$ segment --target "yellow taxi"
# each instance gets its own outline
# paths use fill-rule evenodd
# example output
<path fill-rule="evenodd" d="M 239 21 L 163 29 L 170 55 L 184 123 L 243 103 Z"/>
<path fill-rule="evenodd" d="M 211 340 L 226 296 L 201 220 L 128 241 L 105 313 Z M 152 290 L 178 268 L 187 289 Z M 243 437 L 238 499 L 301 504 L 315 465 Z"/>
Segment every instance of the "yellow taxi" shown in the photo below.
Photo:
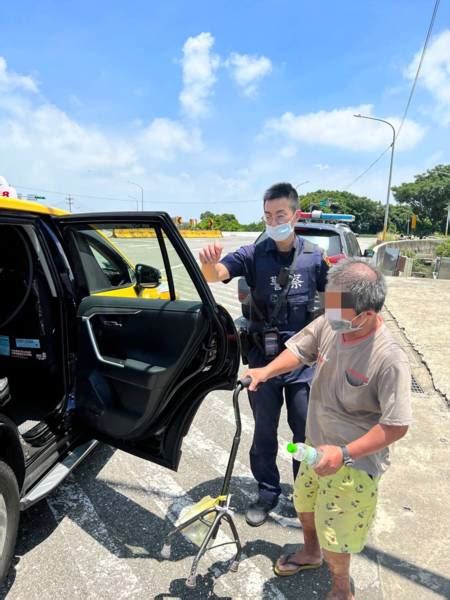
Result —
<path fill-rule="evenodd" d="M 0 197 L 0 580 L 6 576 L 14 552 L 20 513 L 49 494 L 100 441 L 174 470 L 178 468 L 183 440 L 204 397 L 215 389 L 234 389 L 239 365 L 239 342 L 233 319 L 223 307 L 217 305 L 193 256 L 168 214 L 162 212 L 73 214 L 38 203 L 6 197 Z"/>

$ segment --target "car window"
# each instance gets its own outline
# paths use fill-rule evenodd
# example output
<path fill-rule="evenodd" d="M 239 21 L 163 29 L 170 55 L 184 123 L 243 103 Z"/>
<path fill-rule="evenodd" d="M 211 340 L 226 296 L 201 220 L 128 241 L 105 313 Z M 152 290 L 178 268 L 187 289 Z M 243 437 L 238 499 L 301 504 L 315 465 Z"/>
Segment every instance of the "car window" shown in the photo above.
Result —
<path fill-rule="evenodd" d="M 359 244 L 356 237 L 352 232 L 347 232 L 346 237 L 347 243 L 349 247 L 349 252 L 351 256 L 356 256 L 354 257 L 361 256 L 361 254 Z"/>
<path fill-rule="evenodd" d="M 150 299 L 174 299 L 199 300 L 199 295 L 181 259 L 170 241 L 153 227 L 141 224 L 126 223 L 119 226 L 110 224 L 94 225 L 73 225 L 68 228 L 71 239 L 76 248 L 80 260 L 78 265 L 79 275 L 83 277 L 89 294 L 129 297 L 142 297 Z M 137 265 L 145 280 L 138 286 Z M 172 281 L 174 294 L 170 294 L 170 281 Z M 151 273 L 152 281 L 147 281 Z"/>
<path fill-rule="evenodd" d="M 298 228 L 296 228 L 296 232 L 299 236 L 320 247 L 330 256 L 337 255 L 342 253 L 342 248 L 339 233 L 327 230 L 313 230 Z"/>
<path fill-rule="evenodd" d="M 84 235 L 87 247 L 90 251 L 97 264 L 94 263 L 90 265 L 89 269 L 101 270 L 105 277 L 103 283 L 108 288 L 112 288 L 134 284 L 134 271 L 124 258 L 119 255 L 105 240 L 102 240 L 102 236 L 96 232 L 85 232 Z"/>

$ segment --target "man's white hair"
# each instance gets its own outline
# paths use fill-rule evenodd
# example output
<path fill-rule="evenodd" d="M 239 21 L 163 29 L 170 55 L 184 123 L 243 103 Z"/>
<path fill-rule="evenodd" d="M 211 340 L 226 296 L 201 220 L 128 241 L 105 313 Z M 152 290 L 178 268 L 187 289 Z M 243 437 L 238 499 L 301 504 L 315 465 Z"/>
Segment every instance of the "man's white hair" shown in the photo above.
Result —
<path fill-rule="evenodd" d="M 327 278 L 327 288 L 337 289 L 343 292 L 350 293 L 352 297 L 353 307 L 356 313 L 359 314 L 365 311 L 370 311 L 380 312 L 384 304 L 387 291 L 386 281 L 384 276 L 380 270 L 370 265 L 364 260 L 357 258 L 347 258 L 340 261 L 329 270 Z"/>

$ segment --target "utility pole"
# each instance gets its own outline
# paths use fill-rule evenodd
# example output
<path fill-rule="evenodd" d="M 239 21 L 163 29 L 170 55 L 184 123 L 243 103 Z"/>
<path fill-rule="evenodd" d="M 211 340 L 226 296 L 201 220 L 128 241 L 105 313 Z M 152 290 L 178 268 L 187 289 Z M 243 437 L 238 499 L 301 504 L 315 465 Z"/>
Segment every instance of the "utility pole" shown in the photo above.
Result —
<path fill-rule="evenodd" d="M 140 189 L 141 193 L 141 211 L 144 211 L 144 189 L 141 185 L 134 182 L 128 180 L 128 183 L 134 185 Z"/>
<path fill-rule="evenodd" d="M 387 196 L 385 210 L 384 223 L 382 235 L 382 241 L 385 241 L 386 234 L 388 225 L 389 211 L 389 206 L 391 186 L 392 172 L 393 168 L 394 152 L 395 148 L 396 132 L 394 126 L 389 121 L 382 119 L 364 115 L 358 114 L 353 117 L 368 119 L 381 122 L 388 125 L 392 130 L 391 156 L 390 163 L 387 192 Z"/>
<path fill-rule="evenodd" d="M 72 212 L 73 201 L 73 197 L 69 194 L 67 197 L 67 201 L 69 212 Z"/>

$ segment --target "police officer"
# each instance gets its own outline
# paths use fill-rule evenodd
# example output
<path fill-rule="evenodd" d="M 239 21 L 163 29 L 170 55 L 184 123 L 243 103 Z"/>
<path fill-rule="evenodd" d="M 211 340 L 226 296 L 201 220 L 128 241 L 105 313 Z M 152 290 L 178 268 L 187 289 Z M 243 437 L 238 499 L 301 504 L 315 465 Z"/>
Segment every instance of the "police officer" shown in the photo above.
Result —
<path fill-rule="evenodd" d="M 199 254 L 203 274 L 208 282 L 222 281 L 227 284 L 233 277 L 244 276 L 251 290 L 248 363 L 250 368 L 264 366 L 284 349 L 284 342 L 308 323 L 316 291 L 324 291 L 328 267 L 321 250 L 296 235 L 294 230 L 298 208 L 298 193 L 289 183 L 279 183 L 269 188 L 264 195 L 264 219 L 266 223 L 266 238 L 261 242 L 242 247 L 221 259 L 222 248 L 218 243 L 204 247 Z M 246 519 L 251 526 L 261 526 L 266 520 L 270 511 L 276 506 L 281 491 L 279 473 L 276 462 L 278 446 L 277 431 L 281 408 L 285 398 L 289 425 L 295 442 L 304 442 L 309 389 L 314 369 L 310 367 L 301 367 L 297 371 L 271 380 L 256 391 L 249 392 L 249 398 L 255 421 L 254 437 L 250 453 L 251 470 L 258 484 L 258 499 L 247 508 Z M 294 478 L 297 473 L 299 464 L 294 462 Z"/>

